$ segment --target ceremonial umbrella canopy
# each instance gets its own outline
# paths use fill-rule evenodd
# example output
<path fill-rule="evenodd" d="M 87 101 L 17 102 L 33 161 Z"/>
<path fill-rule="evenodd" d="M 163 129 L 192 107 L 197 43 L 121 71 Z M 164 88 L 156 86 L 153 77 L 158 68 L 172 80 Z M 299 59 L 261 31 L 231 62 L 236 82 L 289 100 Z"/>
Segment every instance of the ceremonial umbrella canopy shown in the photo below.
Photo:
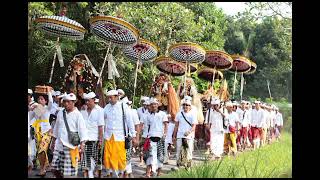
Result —
<path fill-rule="evenodd" d="M 113 60 L 112 51 L 109 56 L 109 51 L 112 44 L 123 47 L 127 46 L 131 46 L 136 44 L 139 37 L 139 33 L 138 29 L 128 22 L 122 19 L 116 17 L 110 16 L 95 16 L 89 20 L 91 32 L 98 37 L 105 41 L 109 43 L 106 55 L 100 73 L 98 83 L 100 82 L 102 74 L 107 58 L 108 56 L 109 75 L 109 79 L 113 79 L 113 75 L 119 77 L 115 64 Z"/>
<path fill-rule="evenodd" d="M 215 79 L 220 80 L 224 79 L 223 78 L 223 75 L 221 71 L 215 70 L 213 68 L 203 67 L 199 69 L 197 73 L 198 73 L 198 77 L 205 80 L 210 81 L 212 81 L 212 77 L 215 77 Z"/>
<path fill-rule="evenodd" d="M 172 45 L 169 47 L 169 51 L 170 57 L 172 57 L 176 61 L 185 63 L 186 65 L 185 71 L 187 71 L 190 63 L 200 63 L 204 61 L 205 57 L 205 49 L 199 45 L 195 43 L 185 42 L 181 43 L 179 43 Z M 186 82 L 187 76 L 186 78 L 187 73 L 185 73 L 185 78 L 184 89 L 186 86 Z"/>
<path fill-rule="evenodd" d="M 210 69 L 210 71 L 205 69 L 203 73 L 202 71 L 202 74 L 206 72 L 211 72 L 211 79 L 212 89 L 214 83 L 215 75 L 220 74 L 218 73 L 212 73 L 216 71 L 216 69 L 223 70 L 227 70 L 231 68 L 232 66 L 233 60 L 231 56 L 227 53 L 223 51 L 215 50 L 207 50 L 206 53 L 205 60 L 201 63 L 204 65 L 214 69 Z M 212 98 L 212 93 L 210 96 L 210 102 Z M 222 74 L 220 71 L 219 72 Z M 205 73 L 207 74 L 209 73 Z M 223 79 L 223 76 L 222 77 Z"/>
<path fill-rule="evenodd" d="M 244 56 L 236 55 L 231 55 L 231 56 L 233 59 L 232 67 L 228 70 L 235 72 L 242 72 L 244 73 L 249 71 L 251 67 L 251 61 L 245 57 Z"/>
<path fill-rule="evenodd" d="M 242 97 L 243 81 L 244 83 L 243 77 L 243 73 L 250 71 L 251 67 L 251 63 L 252 61 L 243 56 L 239 55 L 232 55 L 231 57 L 233 58 L 233 62 L 232 67 L 228 70 L 235 72 L 234 82 L 233 89 L 233 97 L 234 97 L 236 82 L 236 78 L 237 72 L 241 72 L 242 73 L 241 80 L 242 80 L 241 84 L 242 84 L 240 93 L 241 99 L 242 101 Z"/>
<path fill-rule="evenodd" d="M 233 59 L 232 58 L 228 53 L 222 51 L 214 50 L 213 50 L 206 51 L 206 53 L 205 60 L 201 63 L 204 65 L 208 67 L 224 70 L 230 69 L 232 66 Z"/>
<path fill-rule="evenodd" d="M 139 64 L 145 62 L 153 60 L 157 55 L 159 51 L 159 47 L 157 46 L 153 43 L 147 40 L 139 38 L 138 43 L 132 46 L 128 46 L 124 48 L 123 49 L 124 54 L 131 60 L 136 61 L 135 79 L 134 84 L 133 105 L 134 103 L 134 99 L 136 86 L 137 78 L 137 74 L 139 66 Z"/>
<path fill-rule="evenodd" d="M 53 72 L 56 57 L 58 54 L 58 58 L 60 65 L 60 67 L 64 67 L 63 59 L 61 51 L 61 48 L 59 44 L 59 38 L 61 37 L 70 39 L 75 40 L 82 40 L 86 31 L 86 29 L 79 23 L 64 16 L 42 16 L 44 17 L 37 18 L 35 21 L 37 24 L 36 28 L 52 36 L 53 36 L 57 37 L 56 48 L 56 52 L 55 52 L 51 70 L 49 81 L 49 83 L 51 83 Z"/>
<path fill-rule="evenodd" d="M 159 70 L 164 73 L 174 76 L 181 76 L 185 74 L 185 66 L 183 64 L 173 60 L 172 58 L 164 56 L 159 56 L 154 62 L 154 63 L 158 69 Z"/>
<path fill-rule="evenodd" d="M 251 67 L 249 71 L 245 72 L 245 74 L 251 74 L 255 73 L 257 67 L 256 63 L 250 60 L 251 64 Z"/>

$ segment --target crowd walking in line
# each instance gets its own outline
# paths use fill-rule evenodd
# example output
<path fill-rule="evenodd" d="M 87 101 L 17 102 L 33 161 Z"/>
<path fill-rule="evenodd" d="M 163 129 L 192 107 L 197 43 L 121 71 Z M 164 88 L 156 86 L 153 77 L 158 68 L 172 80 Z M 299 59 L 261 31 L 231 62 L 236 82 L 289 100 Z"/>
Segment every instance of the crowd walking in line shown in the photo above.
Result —
<path fill-rule="evenodd" d="M 90 178 L 114 177 L 119 178 L 133 177 L 132 168 L 132 158 L 136 153 L 139 158 L 141 166 L 145 166 L 145 177 L 157 177 L 161 175 L 163 166 L 167 165 L 170 156 L 175 151 L 175 156 L 177 168 L 191 168 L 194 149 L 201 142 L 203 147 L 207 147 L 208 151 L 205 153 L 213 160 L 220 159 L 224 156 L 229 155 L 236 156 L 238 152 L 259 148 L 278 140 L 281 136 L 281 132 L 283 125 L 283 119 L 278 107 L 258 101 L 251 102 L 243 100 L 239 103 L 235 101 L 223 101 L 217 97 L 210 98 L 210 101 L 203 104 L 201 110 L 194 102 L 192 95 L 186 94 L 181 98 L 180 105 L 175 113 L 171 113 L 171 109 L 162 107 L 165 103 L 161 97 L 154 96 L 150 97 L 142 96 L 140 100 L 140 108 L 134 109 L 132 103 L 122 89 L 105 91 L 107 104 L 103 107 L 99 107 L 99 98 L 95 92 L 83 93 L 82 98 L 85 102 L 78 108 L 76 104 L 78 97 L 72 93 L 63 93 L 47 88 L 46 93 L 35 93 L 28 88 L 28 171 L 30 173 L 36 168 L 40 169 L 38 176 L 45 177 L 48 169 L 58 178 L 77 177 L 79 173 L 83 173 L 83 177 Z M 203 117 L 199 119 L 199 110 Z M 205 140 L 199 142 L 199 137 Z M 106 174 L 101 173 L 104 168 Z"/>

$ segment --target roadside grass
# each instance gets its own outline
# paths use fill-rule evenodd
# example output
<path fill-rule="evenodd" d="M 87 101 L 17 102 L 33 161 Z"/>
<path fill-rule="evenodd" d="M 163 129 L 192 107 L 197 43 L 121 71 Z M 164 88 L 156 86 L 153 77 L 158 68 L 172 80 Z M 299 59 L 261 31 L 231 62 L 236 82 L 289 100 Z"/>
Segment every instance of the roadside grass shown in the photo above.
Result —
<path fill-rule="evenodd" d="M 194 166 L 189 170 L 181 169 L 180 170 L 171 172 L 167 174 L 160 177 L 165 178 L 215 178 L 278 178 L 285 178 L 292 177 L 292 134 L 284 132 L 283 131 L 281 140 L 265 146 L 254 151 L 249 151 L 240 153 L 237 157 L 226 157 L 221 160 L 217 161 L 210 161 L 206 160 L 202 163 Z"/>

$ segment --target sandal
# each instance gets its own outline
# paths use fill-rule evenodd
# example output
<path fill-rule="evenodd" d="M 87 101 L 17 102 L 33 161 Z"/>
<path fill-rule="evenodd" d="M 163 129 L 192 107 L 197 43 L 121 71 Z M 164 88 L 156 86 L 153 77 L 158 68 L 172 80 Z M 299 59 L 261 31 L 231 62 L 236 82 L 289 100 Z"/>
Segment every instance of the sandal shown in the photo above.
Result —
<path fill-rule="evenodd" d="M 36 176 L 45 177 L 46 175 L 46 170 L 42 171 L 44 172 L 42 174 L 40 169 L 40 171 L 37 175 L 36 173 Z"/>

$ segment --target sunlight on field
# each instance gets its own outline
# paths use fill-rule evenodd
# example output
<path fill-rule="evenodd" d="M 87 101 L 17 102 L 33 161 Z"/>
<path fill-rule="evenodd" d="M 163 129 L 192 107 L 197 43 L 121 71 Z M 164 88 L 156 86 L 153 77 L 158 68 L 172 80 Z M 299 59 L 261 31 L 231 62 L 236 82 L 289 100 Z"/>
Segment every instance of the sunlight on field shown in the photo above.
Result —
<path fill-rule="evenodd" d="M 262 178 L 267 177 L 292 177 L 292 135 L 288 133 L 283 133 L 282 138 L 279 142 L 276 142 L 254 151 L 246 152 L 239 154 L 237 158 L 231 157 L 227 157 L 220 161 L 214 161 L 216 162 L 209 161 L 202 164 L 194 167 L 188 171 L 184 170 L 180 170 L 169 174 L 162 177 L 180 177 L 178 178 L 187 177 L 197 178 L 214 177 L 229 177 L 233 178 L 246 177 L 258 177 Z"/>

